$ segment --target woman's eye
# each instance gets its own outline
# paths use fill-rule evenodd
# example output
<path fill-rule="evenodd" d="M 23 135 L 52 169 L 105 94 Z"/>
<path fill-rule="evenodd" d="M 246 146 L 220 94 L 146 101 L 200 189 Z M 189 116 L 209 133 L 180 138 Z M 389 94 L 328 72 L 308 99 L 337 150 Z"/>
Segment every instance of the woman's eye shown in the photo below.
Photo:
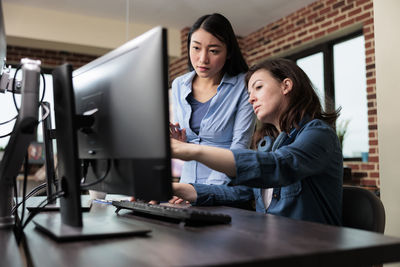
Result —
<path fill-rule="evenodd" d="M 192 49 L 195 50 L 199 50 L 199 47 L 193 46 Z"/>
<path fill-rule="evenodd" d="M 218 54 L 220 52 L 217 50 L 211 50 L 209 51 L 213 54 Z"/>

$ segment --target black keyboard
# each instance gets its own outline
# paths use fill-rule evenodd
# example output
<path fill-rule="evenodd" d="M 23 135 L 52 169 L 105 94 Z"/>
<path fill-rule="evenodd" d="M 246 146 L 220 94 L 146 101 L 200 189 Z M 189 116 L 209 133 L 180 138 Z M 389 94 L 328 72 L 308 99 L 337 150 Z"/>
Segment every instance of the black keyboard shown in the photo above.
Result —
<path fill-rule="evenodd" d="M 139 215 L 148 215 L 152 217 L 156 217 L 160 219 L 173 220 L 171 221 L 182 222 L 189 224 L 199 225 L 206 224 L 228 224 L 231 222 L 231 218 L 229 215 L 201 210 L 190 207 L 179 207 L 171 205 L 157 204 L 151 204 L 142 202 L 132 201 L 112 201 L 112 205 L 113 205 L 117 208 L 116 213 L 117 213 L 122 209 L 128 209 Z"/>

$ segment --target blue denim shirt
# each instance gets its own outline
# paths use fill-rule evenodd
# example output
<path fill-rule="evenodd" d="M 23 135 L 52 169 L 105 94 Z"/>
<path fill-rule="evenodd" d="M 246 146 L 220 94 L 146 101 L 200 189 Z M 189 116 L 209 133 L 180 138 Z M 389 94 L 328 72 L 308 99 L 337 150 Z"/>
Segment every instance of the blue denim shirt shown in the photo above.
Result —
<path fill-rule="evenodd" d="M 231 149 L 248 148 L 249 146 L 254 129 L 255 118 L 251 105 L 248 101 L 248 96 L 244 80 L 244 73 L 234 77 L 225 74 L 218 87 L 216 95 L 212 98 L 209 107 L 200 124 L 200 130 L 198 135 L 190 129 L 190 121 L 192 110 L 190 105 L 187 100 L 187 96 L 192 92 L 192 81 L 195 75 L 193 71 L 175 79 L 172 85 L 173 121 L 179 123 L 181 128 L 186 128 L 187 138 L 188 142 L 193 143 Z M 180 181 L 184 183 L 219 184 L 227 184 L 230 180 L 225 174 L 215 171 L 196 161 L 189 161 L 184 163 L 182 170 Z"/>
<path fill-rule="evenodd" d="M 197 192 L 198 197 L 195 205 L 226 205 L 244 201 L 250 199 L 254 195 L 257 211 L 298 219 L 336 225 L 341 225 L 342 203 L 342 190 L 343 162 L 341 149 L 337 136 L 332 128 L 320 120 L 312 120 L 304 125 L 298 130 L 292 131 L 274 152 L 265 152 L 242 149 L 233 150 L 237 171 L 236 177 L 232 179 L 232 184 L 242 186 L 212 186 L 193 184 Z M 262 188 L 273 188 L 273 197 L 270 205 L 266 211 L 261 194 Z M 254 187 L 250 189 L 241 185 Z"/>

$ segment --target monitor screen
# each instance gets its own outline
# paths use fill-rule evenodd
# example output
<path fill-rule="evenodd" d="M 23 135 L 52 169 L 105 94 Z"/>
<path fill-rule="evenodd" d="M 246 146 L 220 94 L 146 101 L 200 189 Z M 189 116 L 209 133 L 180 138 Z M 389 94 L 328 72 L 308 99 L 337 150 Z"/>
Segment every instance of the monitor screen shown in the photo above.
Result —
<path fill-rule="evenodd" d="M 167 34 L 165 28 L 156 27 L 103 56 L 72 72 L 71 65 L 65 64 L 53 70 L 53 80 L 55 121 L 58 161 L 58 174 L 61 189 L 65 194 L 60 198 L 62 222 L 74 226 L 82 226 L 82 216 L 80 212 L 81 161 L 90 161 L 86 184 L 105 174 L 105 179 L 100 183 L 90 188 L 110 193 L 129 195 L 146 200 L 168 200 L 172 197 L 169 131 L 168 77 Z"/>

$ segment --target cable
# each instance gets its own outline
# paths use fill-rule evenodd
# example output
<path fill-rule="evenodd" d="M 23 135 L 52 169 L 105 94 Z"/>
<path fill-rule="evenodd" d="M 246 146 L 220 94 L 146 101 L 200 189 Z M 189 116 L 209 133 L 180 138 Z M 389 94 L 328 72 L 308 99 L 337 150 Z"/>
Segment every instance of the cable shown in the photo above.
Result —
<path fill-rule="evenodd" d="M 18 117 L 18 113 L 15 117 L 7 121 L 3 122 L 0 123 L 0 125 L 4 125 L 8 123 L 13 121 L 14 120 Z"/>
<path fill-rule="evenodd" d="M 25 216 L 25 207 L 26 201 L 25 197 L 26 193 L 27 180 L 28 176 L 28 163 L 29 158 L 28 153 L 27 151 L 25 155 L 24 168 L 24 179 L 23 183 L 22 202 L 22 212 L 20 221 L 22 222 Z"/>
<path fill-rule="evenodd" d="M 16 101 L 15 96 L 16 88 L 15 90 L 16 84 L 16 77 L 19 70 L 21 69 L 22 65 L 19 65 L 16 70 L 14 74 L 13 83 L 12 89 L 12 93 L 14 105 L 18 113 L 19 113 L 19 109 L 17 104 Z"/>
<path fill-rule="evenodd" d="M 50 114 L 50 109 L 42 102 L 39 104 L 44 108 L 46 112 L 42 117 L 42 119 L 38 122 L 40 123 L 44 121 Z"/>
<path fill-rule="evenodd" d="M 14 105 L 18 113 L 19 113 L 19 109 L 17 104 L 16 101 L 15 97 L 16 89 L 15 90 L 16 84 L 16 77 L 19 70 L 21 69 L 22 65 L 19 65 L 16 70 L 14 74 L 12 90 L 13 99 Z M 43 89 L 41 98 L 39 102 L 39 107 L 42 103 L 45 95 L 46 88 L 46 84 L 44 74 L 41 70 L 40 76 L 41 75 L 43 83 Z"/>
<path fill-rule="evenodd" d="M 83 159 L 82 161 L 81 159 L 81 170 L 82 174 L 81 172 L 82 177 L 81 178 L 81 184 L 84 184 L 86 180 L 86 176 L 87 174 L 90 161 L 88 160 Z"/>
<path fill-rule="evenodd" d="M 4 138 L 10 136 L 13 132 L 13 131 L 9 133 L 4 135 L 0 136 L 0 138 Z"/>
<path fill-rule="evenodd" d="M 106 171 L 102 177 L 100 178 L 95 177 L 98 179 L 94 181 L 89 183 L 84 183 L 80 185 L 81 190 L 86 190 L 90 187 L 101 182 L 106 179 L 107 176 L 111 168 L 111 161 L 109 158 L 107 161 L 107 167 Z M 86 179 L 86 177 L 81 178 L 84 179 Z"/>
<path fill-rule="evenodd" d="M 44 74 L 42 70 L 41 73 L 40 72 L 43 82 L 43 89 L 42 96 L 39 103 L 39 107 L 43 102 L 44 98 L 45 95 L 46 85 Z"/>
<path fill-rule="evenodd" d="M 16 102 L 15 95 L 16 90 L 15 88 L 17 72 L 21 69 L 21 65 L 19 65 L 14 74 L 12 90 L 12 93 L 14 105 L 17 111 L 19 114 L 19 110 L 18 106 Z M 42 78 L 43 82 L 43 89 L 41 98 L 39 102 L 39 106 L 41 106 L 43 102 L 45 94 L 46 89 L 46 85 L 44 73 L 42 71 L 40 74 Z M 8 123 L 18 118 L 18 114 L 15 117 L 7 121 L 3 122 L 0 123 L 0 125 L 3 125 Z M 46 113 L 44 118 L 40 121 L 38 123 L 42 122 L 50 114 L 50 110 L 46 108 Z M 13 132 L 12 130 L 11 132 L 4 135 L 1 135 L 0 138 L 4 138 L 10 136 Z"/>
<path fill-rule="evenodd" d="M 26 195 L 25 200 L 26 201 L 31 197 L 41 190 L 45 188 L 47 184 L 48 183 L 43 183 L 34 188 Z M 22 206 L 22 202 L 21 202 L 17 204 L 12 208 L 11 214 L 12 213 L 13 213 L 18 209 L 21 204 Z"/>
<path fill-rule="evenodd" d="M 49 204 L 53 201 L 62 196 L 65 195 L 65 192 L 61 190 L 60 190 L 51 195 L 50 197 L 45 199 L 38 205 L 38 209 L 33 210 L 35 211 L 30 212 L 26 220 L 22 225 L 22 231 L 31 220 L 39 213 Z"/>
<path fill-rule="evenodd" d="M 16 234 L 18 236 L 17 234 L 20 232 L 21 228 L 21 226 L 20 221 L 18 217 L 18 213 L 16 212 L 14 212 L 14 219 L 15 219 L 14 222 Z M 18 206 L 21 204 L 19 203 L 18 202 L 18 196 L 17 187 L 17 183 L 16 181 L 17 177 L 14 177 L 13 180 L 13 185 L 15 200 L 16 205 L 14 206 Z"/>

